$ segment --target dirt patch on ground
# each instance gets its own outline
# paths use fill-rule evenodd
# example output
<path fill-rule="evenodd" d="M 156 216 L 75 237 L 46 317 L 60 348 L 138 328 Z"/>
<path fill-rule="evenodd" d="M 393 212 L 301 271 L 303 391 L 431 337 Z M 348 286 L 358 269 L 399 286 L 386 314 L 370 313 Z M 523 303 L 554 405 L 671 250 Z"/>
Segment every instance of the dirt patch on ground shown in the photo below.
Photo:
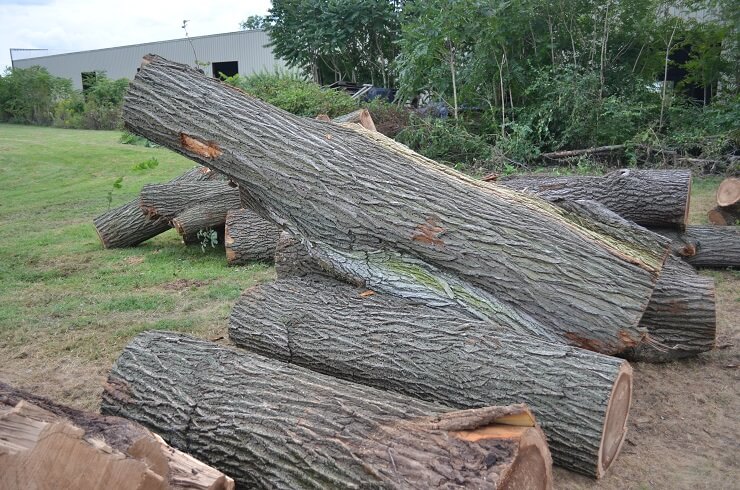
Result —
<path fill-rule="evenodd" d="M 627 439 L 620 456 L 603 480 L 595 481 L 558 468 L 555 472 L 556 488 L 571 489 L 607 489 L 612 490 L 635 489 L 735 489 L 740 479 L 740 370 L 735 367 L 740 361 L 740 272 L 704 272 L 715 278 L 717 285 L 718 349 L 691 360 L 658 365 L 634 362 L 634 395 Z"/>

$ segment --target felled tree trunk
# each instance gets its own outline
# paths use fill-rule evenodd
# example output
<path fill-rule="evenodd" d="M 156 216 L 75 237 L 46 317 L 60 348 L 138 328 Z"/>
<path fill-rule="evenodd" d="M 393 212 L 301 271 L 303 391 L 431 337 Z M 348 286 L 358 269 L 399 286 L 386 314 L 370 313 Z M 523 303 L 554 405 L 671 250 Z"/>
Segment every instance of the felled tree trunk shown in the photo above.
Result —
<path fill-rule="evenodd" d="M 140 202 L 141 208 L 146 215 L 153 219 L 159 218 L 174 219 L 192 208 L 198 207 L 201 212 L 220 215 L 221 223 L 225 221 L 225 214 L 230 209 L 238 208 L 240 204 L 239 190 L 223 181 L 216 182 L 203 182 L 197 183 L 183 182 L 163 184 L 148 184 L 143 187 L 140 196 Z"/>
<path fill-rule="evenodd" d="M 671 256 L 666 262 L 641 323 L 648 331 L 651 342 L 642 344 L 624 353 L 624 357 L 631 360 L 654 362 L 665 362 L 693 356 L 713 349 L 716 341 L 716 315 L 714 279 L 699 275 L 692 267 L 675 256 Z"/>
<path fill-rule="evenodd" d="M 672 240 L 673 252 L 695 267 L 714 267 L 719 268 L 740 266 L 740 226 L 715 226 L 689 225 L 684 233 L 675 230 L 655 229 L 655 232 L 663 235 Z"/>
<path fill-rule="evenodd" d="M 113 366 L 103 395 L 102 412 L 123 415 L 157 429 L 174 447 L 187 447 L 194 454 L 233 475 L 238 485 L 248 488 L 416 488 L 425 489 L 443 487 L 541 489 L 552 488 L 550 458 L 543 436 L 525 405 L 450 412 L 442 406 L 340 380 L 253 354 L 249 355 L 178 334 L 147 331 L 133 339 Z"/>
<path fill-rule="evenodd" d="M 166 231 L 171 228 L 167 219 L 150 220 L 142 211 L 139 198 L 113 209 L 97 217 L 93 222 L 100 240 L 104 248 L 123 248 L 137 245 Z M 197 167 L 174 179 L 169 183 L 182 182 L 197 182 L 209 180 L 216 174 L 209 169 L 204 167 Z"/>
<path fill-rule="evenodd" d="M 248 191 L 251 208 L 337 260 L 349 260 L 375 272 L 378 283 L 394 284 L 397 289 L 422 287 L 481 316 L 488 317 L 517 330 L 551 339 L 564 339 L 612 354 L 644 341 L 644 331 L 637 327 L 664 260 L 667 249 L 657 244 L 644 248 L 594 229 L 589 221 L 572 215 L 538 198 L 478 181 L 425 158 L 379 134 L 357 127 L 346 127 L 293 116 L 184 66 L 149 55 L 129 88 L 123 110 L 127 129 L 223 172 Z M 213 110 L 214 106 L 229 107 L 229 112 Z"/>
<path fill-rule="evenodd" d="M 625 169 L 612 172 L 604 176 L 522 177 L 514 177 L 498 180 L 499 184 L 515 190 L 533 193 L 549 201 L 570 200 L 592 200 L 600 203 L 612 211 L 627 219 L 644 226 L 684 229 L 687 223 L 690 196 L 691 172 L 685 169 L 659 170 L 644 170 Z"/>
<path fill-rule="evenodd" d="M 234 488 L 234 481 L 217 470 L 166 444 L 160 437 L 134 422 L 117 417 L 106 417 L 66 407 L 0 383 L 0 489 L 55 489 L 92 488 L 144 490 L 166 489 L 213 490 L 229 490 Z"/>
<path fill-rule="evenodd" d="M 719 186 L 716 196 L 717 207 L 708 212 L 708 219 L 712 224 L 725 226 L 728 225 L 735 225 L 740 224 L 740 178 L 726 178 Z"/>
<path fill-rule="evenodd" d="M 225 246 L 228 265 L 243 265 L 250 261 L 273 261 L 275 256 L 275 249 L 281 232 L 280 228 L 264 219 L 254 212 L 248 209 L 238 209 L 227 212 L 225 227 Z"/>
<path fill-rule="evenodd" d="M 563 345 L 544 343 L 538 339 L 506 333 L 490 322 L 471 320 L 448 311 L 429 308 L 334 281 L 294 278 L 252 287 L 245 292 L 232 311 L 229 331 L 231 340 L 237 345 L 261 354 L 355 382 L 392 390 L 418 398 L 461 408 L 526 402 L 542 425 L 556 464 L 593 477 L 601 477 L 617 456 L 624 437 L 631 396 L 631 368 L 626 361 Z"/>

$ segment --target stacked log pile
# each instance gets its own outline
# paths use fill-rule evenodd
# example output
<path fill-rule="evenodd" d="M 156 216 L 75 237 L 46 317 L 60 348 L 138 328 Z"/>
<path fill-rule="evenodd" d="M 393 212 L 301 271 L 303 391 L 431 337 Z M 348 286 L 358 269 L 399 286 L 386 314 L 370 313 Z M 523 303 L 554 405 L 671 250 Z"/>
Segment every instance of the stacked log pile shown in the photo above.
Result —
<path fill-rule="evenodd" d="M 363 126 L 295 117 L 186 67 L 149 55 L 130 86 L 123 112 L 126 128 L 222 174 L 238 185 L 242 207 L 255 213 L 230 210 L 227 235 L 237 237 L 258 228 L 238 225 L 255 215 L 276 225 L 268 231 L 275 255 L 279 281 L 247 290 L 235 307 L 230 320 L 231 341 L 253 354 L 241 353 L 175 334 L 145 333 L 134 339 L 114 366 L 104 396 L 103 411 L 129 417 L 159 431 L 175 447 L 185 447 L 250 487 L 371 486 L 426 488 L 444 483 L 470 486 L 493 481 L 506 488 L 549 488 L 548 457 L 529 411 L 513 404 L 526 403 L 541 422 L 557 464 L 599 478 L 616 459 L 624 439 L 632 392 L 631 367 L 620 357 L 660 362 L 695 355 L 713 348 L 715 338 L 714 285 L 672 254 L 678 241 L 640 226 L 669 228 L 688 244 L 691 229 L 685 230 L 691 175 L 681 171 L 656 172 L 620 171 L 603 177 L 551 183 L 545 189 L 530 183 L 501 185 L 477 181 L 430 160 Z M 236 248 L 231 244 L 233 257 L 257 252 Z M 465 410 L 444 414 L 444 406 Z M 215 104 L 229 111 L 207 110 Z"/>
<path fill-rule="evenodd" d="M 219 471 L 168 445 L 159 437 L 140 425 L 123 418 L 98 415 L 66 407 L 0 383 L 0 488 L 7 489 L 33 488 L 38 489 L 67 488 L 85 488 L 145 490 L 163 489 L 230 490 L 234 489 L 234 481 Z"/>

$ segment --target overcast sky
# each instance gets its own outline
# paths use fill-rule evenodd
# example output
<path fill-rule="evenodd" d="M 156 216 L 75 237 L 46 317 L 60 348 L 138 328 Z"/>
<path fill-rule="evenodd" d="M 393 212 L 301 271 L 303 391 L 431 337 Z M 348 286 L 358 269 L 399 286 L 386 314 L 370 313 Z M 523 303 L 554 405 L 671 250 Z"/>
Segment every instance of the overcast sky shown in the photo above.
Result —
<path fill-rule="evenodd" d="M 237 31 L 240 22 L 250 15 L 265 15 L 270 6 L 270 0 L 243 0 L 239 1 L 219 0 L 125 0 L 121 1 L 61 0 L 0 0 L 0 73 L 11 64 L 9 48 L 49 48 L 48 54 L 112 47 L 186 37 L 182 27 L 183 20 L 188 20 L 188 35 L 195 36 Z"/>

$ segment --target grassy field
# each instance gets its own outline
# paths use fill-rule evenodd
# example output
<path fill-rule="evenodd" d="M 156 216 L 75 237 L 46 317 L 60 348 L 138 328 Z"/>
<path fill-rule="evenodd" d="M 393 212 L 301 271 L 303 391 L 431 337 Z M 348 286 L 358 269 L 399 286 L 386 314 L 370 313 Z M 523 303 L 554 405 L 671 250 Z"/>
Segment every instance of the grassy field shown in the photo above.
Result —
<path fill-rule="evenodd" d="M 80 408 L 96 409 L 102 384 L 110 366 L 125 344 L 137 333 L 149 329 L 176 330 L 211 339 L 225 337 L 229 310 L 242 289 L 274 277 L 274 269 L 264 264 L 227 268 L 222 250 L 202 250 L 197 246 L 184 247 L 172 230 L 134 249 L 103 251 L 92 225 L 93 218 L 108 209 L 108 192 L 112 190 L 112 207 L 134 198 L 144 183 L 165 181 L 193 166 L 190 162 L 166 150 L 118 144 L 118 132 L 80 131 L 0 125 L 0 379 Z M 605 481 L 598 482 L 561 470 L 556 471 L 557 488 L 641 489 L 734 488 L 740 478 L 738 456 L 740 436 L 740 397 L 738 380 L 740 357 L 740 273 L 731 271 L 704 271 L 717 281 L 719 349 L 690 361 L 660 365 L 635 364 L 635 391 L 628 438 L 622 454 Z M 695 179 L 692 195 L 691 221 L 703 223 L 720 178 Z M 161 163 L 154 170 L 134 171 L 133 166 L 154 156 Z M 122 189 L 112 189 L 113 182 L 123 175 Z"/>

